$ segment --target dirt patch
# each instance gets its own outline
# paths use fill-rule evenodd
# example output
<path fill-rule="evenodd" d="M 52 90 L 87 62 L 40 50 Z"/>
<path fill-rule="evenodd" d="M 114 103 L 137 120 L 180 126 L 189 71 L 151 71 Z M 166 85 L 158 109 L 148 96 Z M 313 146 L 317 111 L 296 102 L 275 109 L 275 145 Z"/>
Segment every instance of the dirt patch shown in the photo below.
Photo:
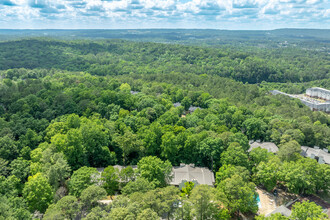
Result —
<path fill-rule="evenodd" d="M 275 202 L 276 200 L 276 205 L 279 206 L 288 204 L 290 202 L 295 200 L 296 198 L 297 200 L 297 195 L 290 193 L 284 191 L 283 189 L 277 188 L 278 195 L 277 196 Z"/>

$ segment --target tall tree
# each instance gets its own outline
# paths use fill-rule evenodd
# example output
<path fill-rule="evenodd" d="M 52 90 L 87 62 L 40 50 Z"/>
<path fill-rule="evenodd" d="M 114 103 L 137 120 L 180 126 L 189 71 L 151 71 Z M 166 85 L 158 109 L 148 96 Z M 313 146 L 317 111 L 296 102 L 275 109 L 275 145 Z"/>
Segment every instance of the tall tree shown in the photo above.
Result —
<path fill-rule="evenodd" d="M 278 153 L 279 158 L 283 161 L 293 161 L 297 160 L 300 156 L 301 151 L 302 151 L 298 142 L 294 141 L 290 141 L 286 143 L 285 144 L 281 145 Z"/>
<path fill-rule="evenodd" d="M 324 213 L 323 212 L 322 207 L 317 205 L 314 202 L 304 201 L 302 203 L 298 202 L 293 205 L 292 208 L 292 212 L 290 217 L 293 219 L 305 220 L 314 219 L 328 219 L 328 216 Z"/>
<path fill-rule="evenodd" d="M 145 178 L 149 181 L 153 183 L 154 183 L 155 186 L 159 187 L 163 187 L 167 185 L 171 179 L 173 177 L 171 176 L 172 168 L 171 163 L 168 161 L 163 162 L 162 160 L 154 156 L 148 156 L 150 157 L 145 157 L 141 159 L 138 163 L 138 173 L 139 173 L 141 177 Z"/>
<path fill-rule="evenodd" d="M 250 212 L 255 213 L 257 212 L 258 208 L 257 202 L 256 197 L 257 199 L 257 194 L 255 190 L 255 186 L 253 183 L 244 181 L 241 176 L 235 175 L 230 178 L 228 178 L 223 181 L 217 186 L 218 192 L 218 198 L 229 210 L 232 214 L 236 214 L 240 211 L 244 213 Z"/>
<path fill-rule="evenodd" d="M 194 210 L 193 214 L 194 218 L 202 220 L 211 219 L 218 219 L 218 216 L 220 212 L 218 205 L 215 201 L 215 193 L 216 195 L 215 189 L 207 185 L 197 185 L 192 191 L 189 200 L 193 205 L 193 210 Z"/>
<path fill-rule="evenodd" d="M 226 151 L 225 151 L 221 154 L 221 158 L 220 160 L 223 165 L 227 165 L 229 164 L 233 165 L 238 166 L 248 167 L 248 157 L 246 153 L 245 153 L 243 149 L 238 143 L 234 142 L 230 144 Z"/>
<path fill-rule="evenodd" d="M 81 194 L 80 199 L 82 206 L 83 207 L 87 210 L 89 210 L 97 205 L 99 200 L 106 198 L 107 195 L 106 190 L 99 186 L 92 185 L 87 188 L 83 190 Z"/>
<path fill-rule="evenodd" d="M 26 201 L 27 201 L 29 209 L 33 212 L 33 211 L 37 210 L 43 213 L 45 212 L 47 208 L 51 203 L 53 199 L 53 192 L 51 187 L 48 182 L 48 181 L 41 173 L 37 173 L 37 174 L 31 177 L 30 176 L 27 183 L 26 181 L 23 191 L 23 196 Z"/>
<path fill-rule="evenodd" d="M 77 197 L 80 197 L 82 191 L 88 187 L 89 186 L 99 181 L 98 178 L 99 178 L 99 174 L 96 168 L 86 167 L 81 167 L 81 168 L 73 172 L 73 173 L 69 182 L 69 191 L 70 195 L 73 195 Z"/>
<path fill-rule="evenodd" d="M 119 184 L 118 169 L 116 169 L 112 166 L 108 166 L 108 167 L 104 169 L 101 175 L 101 178 L 103 182 L 104 182 L 102 186 L 106 191 L 108 195 L 114 195 L 116 190 L 118 190 Z"/>

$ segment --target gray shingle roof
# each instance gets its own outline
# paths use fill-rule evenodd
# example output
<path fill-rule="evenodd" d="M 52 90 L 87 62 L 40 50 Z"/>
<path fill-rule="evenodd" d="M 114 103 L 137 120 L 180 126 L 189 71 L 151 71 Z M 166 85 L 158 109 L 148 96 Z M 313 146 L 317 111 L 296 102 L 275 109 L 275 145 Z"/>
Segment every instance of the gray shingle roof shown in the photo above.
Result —
<path fill-rule="evenodd" d="M 188 110 L 189 112 L 193 112 L 197 110 L 198 109 L 203 109 L 201 107 L 191 106 L 190 106 Z"/>
<path fill-rule="evenodd" d="M 172 185 L 178 185 L 183 181 L 197 181 L 199 185 L 200 184 L 204 184 L 208 185 L 213 186 L 213 185 L 215 181 L 213 172 L 208 169 L 209 168 L 201 167 L 196 167 L 192 164 L 186 165 L 187 164 L 182 164 L 179 166 L 175 166 L 172 168 L 172 172 L 173 176 L 172 181 L 169 183 Z"/>
<path fill-rule="evenodd" d="M 204 184 L 208 185 L 213 186 L 215 181 L 214 175 L 212 171 L 205 167 L 196 167 L 192 164 L 186 165 L 187 164 L 182 164 L 179 166 L 173 166 L 172 169 L 172 174 L 173 178 L 169 184 L 178 186 L 182 181 L 197 181 L 198 184 Z M 118 169 L 119 171 L 124 168 L 126 167 L 124 166 L 118 165 L 114 165 L 113 167 Z M 98 172 L 101 173 L 103 172 L 104 168 L 97 168 Z M 135 165 L 130 166 L 135 170 L 138 167 Z"/>
<path fill-rule="evenodd" d="M 138 91 L 130 91 L 131 94 L 134 95 L 138 94 L 140 92 Z"/>
<path fill-rule="evenodd" d="M 314 159 L 318 158 L 318 162 L 322 164 L 323 163 L 330 164 L 330 153 L 327 152 L 321 149 L 317 148 L 313 148 L 305 146 L 301 146 L 302 152 L 302 156 L 307 157 Z"/>
<path fill-rule="evenodd" d="M 263 149 L 269 150 L 267 151 L 270 152 L 274 153 L 278 152 L 279 149 L 278 148 L 274 143 L 270 142 L 262 142 L 260 143 L 256 142 L 252 142 L 254 143 L 250 143 L 250 147 L 248 151 L 249 153 L 252 149 L 260 147 Z"/>
<path fill-rule="evenodd" d="M 266 217 L 268 217 L 272 215 L 273 214 L 280 213 L 284 216 L 289 217 L 291 214 L 291 210 L 290 210 L 283 205 L 281 206 L 280 206 L 272 212 L 266 215 Z"/>

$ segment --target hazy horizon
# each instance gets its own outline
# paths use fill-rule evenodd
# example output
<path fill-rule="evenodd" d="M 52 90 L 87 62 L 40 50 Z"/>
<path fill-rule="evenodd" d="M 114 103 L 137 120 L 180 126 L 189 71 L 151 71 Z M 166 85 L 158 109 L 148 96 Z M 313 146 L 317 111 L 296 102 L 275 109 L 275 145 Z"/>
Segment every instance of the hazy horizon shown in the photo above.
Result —
<path fill-rule="evenodd" d="M 287 29 L 296 30 L 330 30 L 330 28 L 296 28 L 292 27 L 294 28 L 285 28 L 265 29 L 229 29 L 201 28 L 59 28 L 10 28 L 0 28 L 0 30 L 23 30 L 21 31 L 28 30 L 206 30 L 225 31 L 268 31 L 283 30 Z"/>

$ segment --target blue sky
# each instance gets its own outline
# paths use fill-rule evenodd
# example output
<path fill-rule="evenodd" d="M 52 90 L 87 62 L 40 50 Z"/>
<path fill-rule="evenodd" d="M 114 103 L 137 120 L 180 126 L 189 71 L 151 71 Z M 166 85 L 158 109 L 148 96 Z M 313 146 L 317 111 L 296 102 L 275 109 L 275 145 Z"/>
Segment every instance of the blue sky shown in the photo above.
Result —
<path fill-rule="evenodd" d="M 330 0 L 0 0 L 0 28 L 5 29 L 9 28 L 30 29 L 75 29 L 79 28 L 116 29 L 155 28 L 201 28 L 224 29 L 265 29 L 288 28 L 330 28 Z"/>

